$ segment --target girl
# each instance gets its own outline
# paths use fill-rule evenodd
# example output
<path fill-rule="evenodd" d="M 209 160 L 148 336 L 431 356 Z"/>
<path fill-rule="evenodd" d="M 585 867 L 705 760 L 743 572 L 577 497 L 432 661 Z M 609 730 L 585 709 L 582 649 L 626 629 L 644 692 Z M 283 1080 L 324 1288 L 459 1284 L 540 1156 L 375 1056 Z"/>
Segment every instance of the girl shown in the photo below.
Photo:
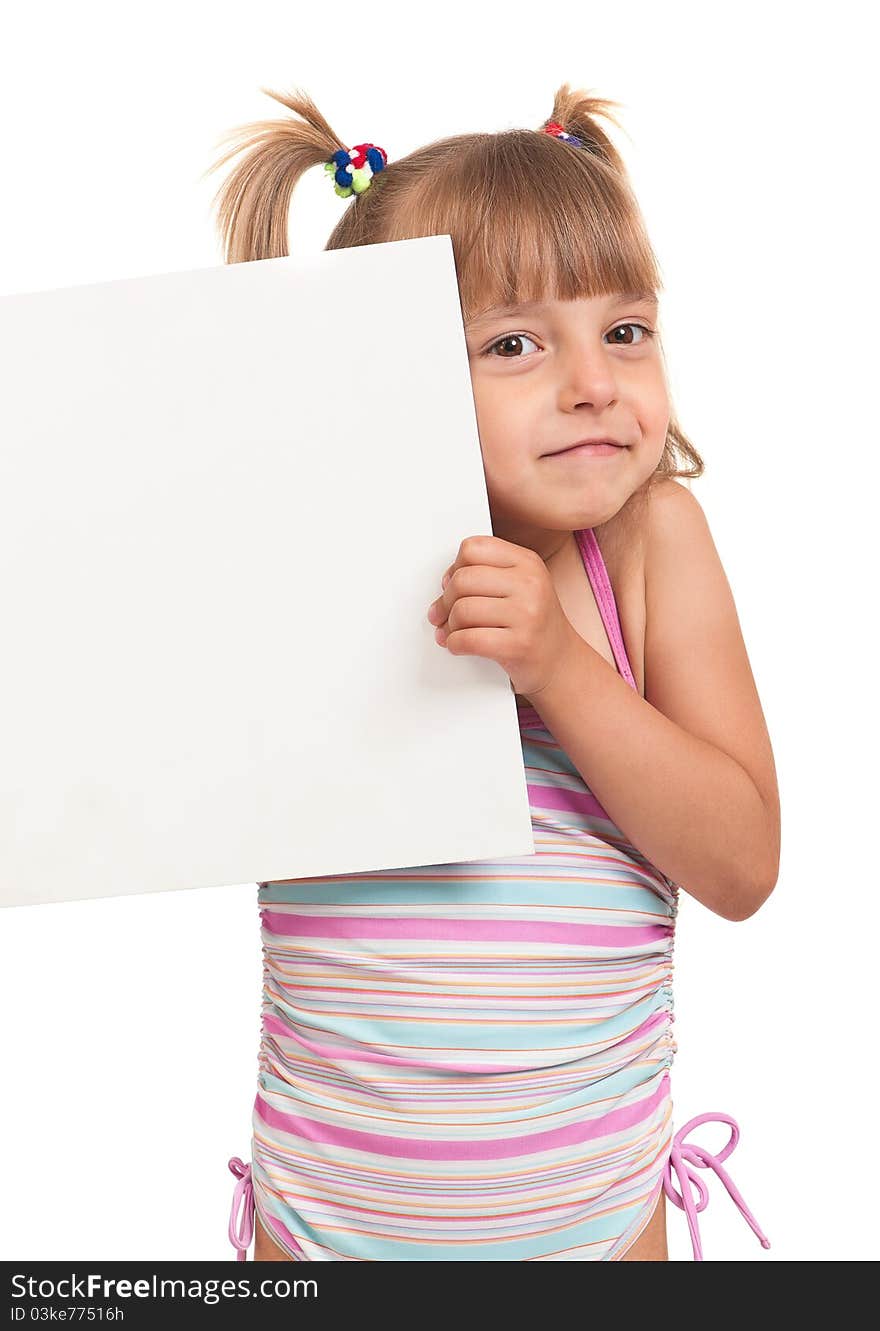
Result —
<path fill-rule="evenodd" d="M 494 535 L 467 535 L 427 611 L 442 651 L 488 657 L 504 667 L 516 696 L 536 852 L 531 856 L 258 884 L 264 976 L 258 1089 L 253 1111 L 252 1164 L 228 1162 L 237 1179 L 228 1233 L 242 1260 L 256 1224 L 255 1260 L 666 1260 L 665 1196 L 686 1210 L 696 1259 L 702 1260 L 696 1216 L 708 1197 L 694 1166 L 715 1169 L 765 1248 L 769 1244 L 723 1167 L 739 1133 L 727 1114 L 701 1114 L 673 1135 L 670 1070 L 674 1055 L 672 955 L 680 888 L 729 921 L 745 920 L 776 885 L 781 818 L 772 752 L 731 593 L 701 507 L 677 477 L 699 477 L 704 463 L 674 418 L 658 332 L 658 266 L 620 157 L 598 121 L 615 104 L 561 86 L 544 127 L 441 139 L 391 164 L 375 144 L 347 151 L 307 95 L 269 94 L 299 116 L 233 131 L 245 155 L 219 192 L 219 226 L 228 263 L 286 255 L 289 195 L 306 168 L 322 164 L 348 204 L 327 249 L 448 233 L 454 248 Z M 687 1136 L 710 1117 L 730 1125 L 730 1139 L 716 1157 Z"/>

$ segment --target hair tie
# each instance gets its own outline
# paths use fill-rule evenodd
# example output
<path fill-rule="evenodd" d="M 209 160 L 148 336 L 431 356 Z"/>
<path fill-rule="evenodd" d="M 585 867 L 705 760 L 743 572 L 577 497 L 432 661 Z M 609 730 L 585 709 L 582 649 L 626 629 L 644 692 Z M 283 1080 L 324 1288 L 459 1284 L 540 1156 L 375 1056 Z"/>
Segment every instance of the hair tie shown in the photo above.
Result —
<path fill-rule="evenodd" d="M 325 171 L 333 173 L 335 193 L 343 198 L 363 192 L 371 185 L 373 176 L 384 170 L 387 160 L 387 154 L 381 147 L 368 143 L 361 143 L 349 150 L 341 149 L 336 151 L 324 166 Z"/>
<path fill-rule="evenodd" d="M 543 127 L 541 132 L 547 133 L 564 140 L 577 147 L 586 147 L 586 144 L 580 139 L 566 131 L 562 126 L 555 122 L 549 122 Z"/>
<path fill-rule="evenodd" d="M 324 165 L 325 171 L 333 174 L 335 194 L 343 198 L 362 193 L 371 185 L 374 176 L 385 168 L 388 154 L 379 146 L 369 143 L 361 143 L 348 150 L 338 149 Z M 566 131 L 563 126 L 551 121 L 542 127 L 541 132 L 548 133 L 577 147 L 586 147 L 582 140 Z"/>

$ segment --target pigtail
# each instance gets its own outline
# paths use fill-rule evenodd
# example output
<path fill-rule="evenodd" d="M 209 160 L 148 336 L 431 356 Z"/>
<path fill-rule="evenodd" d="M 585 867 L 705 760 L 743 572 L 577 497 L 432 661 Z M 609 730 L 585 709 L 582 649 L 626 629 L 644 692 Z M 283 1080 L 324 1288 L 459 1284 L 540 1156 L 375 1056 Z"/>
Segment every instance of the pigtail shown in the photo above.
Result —
<path fill-rule="evenodd" d="M 294 188 L 306 169 L 329 160 L 335 151 L 346 148 L 307 94 L 300 89 L 289 95 L 264 88 L 260 89 L 301 118 L 265 120 L 233 128 L 218 142 L 234 145 L 209 167 L 205 175 L 218 169 L 239 151 L 248 150 L 218 191 L 211 204 L 217 208 L 217 225 L 226 264 L 287 256 L 290 200 Z"/>
<path fill-rule="evenodd" d="M 573 90 L 564 82 L 556 92 L 551 116 L 544 124 L 556 123 L 580 140 L 580 144 L 626 180 L 627 173 L 624 162 L 611 140 L 595 118 L 600 116 L 616 125 L 619 129 L 623 128 L 611 111 L 610 107 L 619 107 L 620 103 L 608 99 L 592 96 L 581 90 Z"/>

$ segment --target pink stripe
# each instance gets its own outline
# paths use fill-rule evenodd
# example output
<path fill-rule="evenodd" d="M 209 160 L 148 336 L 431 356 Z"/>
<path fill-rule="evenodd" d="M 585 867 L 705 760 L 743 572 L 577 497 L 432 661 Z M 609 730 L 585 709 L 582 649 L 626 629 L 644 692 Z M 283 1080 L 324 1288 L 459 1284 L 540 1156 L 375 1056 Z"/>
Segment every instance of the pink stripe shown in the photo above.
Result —
<path fill-rule="evenodd" d="M 260 912 L 265 930 L 280 936 L 419 939 L 482 941 L 552 942 L 626 948 L 643 943 L 666 942 L 674 925 L 638 926 L 620 926 L 511 920 L 451 919 L 432 917 L 303 916 L 264 910 Z"/>
<path fill-rule="evenodd" d="M 522 723 L 530 728 L 537 726 L 543 727 L 543 721 L 538 712 L 532 706 L 517 707 L 517 708 L 519 718 Z"/>
<path fill-rule="evenodd" d="M 457 1160 L 502 1159 L 532 1154 L 611 1135 L 644 1122 L 669 1095 L 669 1074 L 665 1069 L 657 1089 L 646 1099 L 583 1122 L 523 1137 L 490 1140 L 424 1141 L 363 1132 L 326 1124 L 274 1109 L 258 1093 L 254 1106 L 267 1126 L 299 1136 L 303 1139 L 392 1157 L 439 1160 Z"/>
<path fill-rule="evenodd" d="M 547 809 L 599 816 L 608 821 L 613 821 L 590 789 L 576 790 L 531 783 L 527 781 L 527 786 L 530 804 L 539 809 Z"/>
<path fill-rule="evenodd" d="M 269 1228 L 276 1238 L 280 1238 L 282 1242 L 281 1247 L 285 1244 L 299 1254 L 299 1260 L 307 1261 L 305 1254 L 296 1237 L 283 1224 L 271 1211 L 266 1217 Z"/>

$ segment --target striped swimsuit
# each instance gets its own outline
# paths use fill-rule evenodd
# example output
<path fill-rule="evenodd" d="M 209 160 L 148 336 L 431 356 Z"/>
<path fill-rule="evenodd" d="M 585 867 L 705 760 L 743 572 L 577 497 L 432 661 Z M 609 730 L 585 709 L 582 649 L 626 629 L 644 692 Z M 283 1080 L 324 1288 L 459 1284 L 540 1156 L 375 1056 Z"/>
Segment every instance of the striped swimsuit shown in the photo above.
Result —
<path fill-rule="evenodd" d="M 677 1047 L 673 1035 L 673 947 L 679 888 L 625 839 L 533 708 L 520 707 L 519 720 L 535 847 L 534 855 L 258 884 L 263 970 L 258 1088 L 252 1112 L 252 1164 L 229 1160 L 236 1182 L 228 1233 L 241 1261 L 253 1235 L 255 1208 L 266 1231 L 291 1259 L 303 1261 L 617 1260 L 648 1224 L 662 1190 L 687 1213 L 695 1259 L 702 1260 L 696 1215 L 709 1198 L 695 1168 L 714 1168 L 765 1248 L 770 1246 L 721 1163 L 737 1143 L 738 1125 L 724 1113 L 699 1115 L 673 1136 L 670 1067 Z M 609 577 L 592 529 L 575 533 L 619 671 L 634 689 Z M 730 1140 L 716 1156 L 684 1139 L 692 1128 L 709 1118 L 730 1124 Z"/>

